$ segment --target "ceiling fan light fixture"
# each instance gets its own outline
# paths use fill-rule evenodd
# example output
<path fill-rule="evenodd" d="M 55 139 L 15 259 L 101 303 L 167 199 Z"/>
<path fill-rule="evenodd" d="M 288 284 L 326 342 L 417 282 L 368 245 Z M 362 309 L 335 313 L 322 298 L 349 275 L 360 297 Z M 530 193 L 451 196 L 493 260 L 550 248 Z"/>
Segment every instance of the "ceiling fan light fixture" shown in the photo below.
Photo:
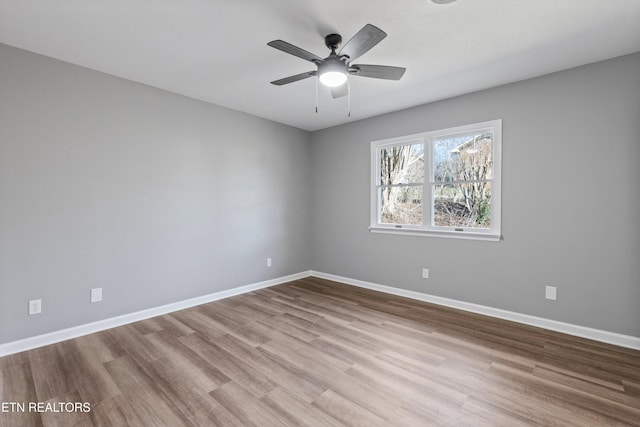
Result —
<path fill-rule="evenodd" d="M 328 71 L 320 74 L 319 79 L 322 84 L 329 87 L 335 87 L 343 85 L 347 81 L 347 76 L 343 72 L 337 71 Z"/>
<path fill-rule="evenodd" d="M 347 96 L 347 104 L 350 112 L 350 76 L 364 77 L 388 80 L 400 80 L 404 74 L 406 68 L 382 65 L 358 64 L 351 63 L 375 46 L 387 36 L 385 32 L 371 24 L 367 24 L 338 50 L 342 40 L 342 36 L 334 33 L 325 36 L 325 45 L 331 52 L 325 59 L 321 57 L 282 40 L 272 40 L 267 45 L 286 53 L 313 63 L 318 69 L 309 71 L 272 81 L 271 84 L 279 86 L 288 84 L 312 77 L 316 77 L 316 113 L 317 109 L 318 89 L 320 84 L 330 88 L 331 95 L 334 99 Z"/>
<path fill-rule="evenodd" d="M 318 65 L 318 77 L 321 84 L 330 87 L 335 87 L 343 85 L 347 80 L 347 65 L 337 57 L 332 58 L 328 58 L 322 63 Z"/>

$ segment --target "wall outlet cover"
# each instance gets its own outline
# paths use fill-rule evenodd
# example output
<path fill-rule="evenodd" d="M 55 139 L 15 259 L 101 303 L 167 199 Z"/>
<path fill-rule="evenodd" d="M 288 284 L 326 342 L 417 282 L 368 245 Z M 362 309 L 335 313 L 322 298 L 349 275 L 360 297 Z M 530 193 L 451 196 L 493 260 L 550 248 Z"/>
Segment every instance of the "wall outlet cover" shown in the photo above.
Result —
<path fill-rule="evenodd" d="M 545 289 L 545 298 L 551 300 L 556 300 L 557 296 L 557 288 L 553 286 L 546 286 Z"/>
<path fill-rule="evenodd" d="M 90 298 L 90 302 L 93 303 L 102 301 L 102 288 L 93 288 L 92 290 L 91 288 Z"/>
<path fill-rule="evenodd" d="M 29 315 L 32 315 L 41 313 L 42 307 L 42 303 L 41 299 L 37 299 L 35 300 L 30 300 L 29 303 Z"/>

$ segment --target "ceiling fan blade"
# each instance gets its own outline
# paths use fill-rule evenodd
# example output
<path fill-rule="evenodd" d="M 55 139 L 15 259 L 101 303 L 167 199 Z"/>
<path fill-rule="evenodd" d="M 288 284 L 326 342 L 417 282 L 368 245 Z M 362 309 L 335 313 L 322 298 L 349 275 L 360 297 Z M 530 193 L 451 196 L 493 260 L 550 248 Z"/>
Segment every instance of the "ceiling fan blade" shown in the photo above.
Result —
<path fill-rule="evenodd" d="M 376 65 L 354 64 L 349 69 L 349 73 L 352 75 L 382 79 L 395 80 L 399 80 L 404 74 L 407 68 L 400 67 Z"/>
<path fill-rule="evenodd" d="M 287 84 L 308 78 L 316 75 L 317 71 L 313 70 L 315 71 L 311 71 L 291 76 L 271 82 L 271 84 L 278 85 L 283 85 Z"/>
<path fill-rule="evenodd" d="M 368 51 L 372 48 L 387 36 L 385 32 L 370 24 L 367 24 L 343 46 L 338 55 L 340 56 L 345 55 L 349 57 L 349 62 L 353 61 Z"/>
<path fill-rule="evenodd" d="M 348 93 L 348 84 L 342 84 L 342 85 L 334 87 L 330 87 L 330 91 L 332 95 L 333 98 L 338 98 L 346 96 Z"/>
<path fill-rule="evenodd" d="M 275 40 L 267 43 L 267 45 L 282 51 L 306 60 L 313 62 L 317 64 L 323 62 L 323 58 L 309 52 L 282 40 Z"/>

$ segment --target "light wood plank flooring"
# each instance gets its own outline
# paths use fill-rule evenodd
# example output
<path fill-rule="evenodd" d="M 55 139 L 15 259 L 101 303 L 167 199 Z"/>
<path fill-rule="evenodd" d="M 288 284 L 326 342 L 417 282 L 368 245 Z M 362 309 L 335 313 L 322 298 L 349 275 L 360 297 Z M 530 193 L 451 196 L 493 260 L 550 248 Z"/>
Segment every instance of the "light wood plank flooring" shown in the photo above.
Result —
<path fill-rule="evenodd" d="M 0 426 L 358 426 L 600 426 L 640 426 L 640 352 L 314 278 L 307 278 L 2 358 L 0 362 L 0 402 L 90 402 L 91 412 L 69 413 L 0 412 Z"/>

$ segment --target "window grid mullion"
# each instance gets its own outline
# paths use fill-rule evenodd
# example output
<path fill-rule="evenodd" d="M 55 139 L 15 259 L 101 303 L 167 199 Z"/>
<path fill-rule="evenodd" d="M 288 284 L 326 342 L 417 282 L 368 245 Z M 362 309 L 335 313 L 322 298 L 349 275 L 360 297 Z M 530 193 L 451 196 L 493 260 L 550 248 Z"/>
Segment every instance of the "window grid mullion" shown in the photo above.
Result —
<path fill-rule="evenodd" d="M 432 149 L 432 142 L 431 138 L 427 138 L 424 142 L 423 150 L 428 157 L 424 163 L 425 170 L 424 173 L 425 179 L 423 185 L 423 219 L 422 223 L 423 227 L 430 229 L 432 226 L 434 195 L 432 188 L 428 183 L 429 181 L 433 180 L 432 163 L 433 156 Z"/>
<path fill-rule="evenodd" d="M 452 185 L 465 184 L 482 183 L 484 182 L 491 183 L 495 180 L 492 177 L 491 179 L 473 180 L 468 180 L 446 181 L 433 181 L 429 184 L 434 185 Z"/>
<path fill-rule="evenodd" d="M 380 184 L 376 187 L 381 188 L 388 188 L 401 187 L 418 186 L 422 186 L 425 184 L 423 183 L 409 183 L 405 184 Z"/>

